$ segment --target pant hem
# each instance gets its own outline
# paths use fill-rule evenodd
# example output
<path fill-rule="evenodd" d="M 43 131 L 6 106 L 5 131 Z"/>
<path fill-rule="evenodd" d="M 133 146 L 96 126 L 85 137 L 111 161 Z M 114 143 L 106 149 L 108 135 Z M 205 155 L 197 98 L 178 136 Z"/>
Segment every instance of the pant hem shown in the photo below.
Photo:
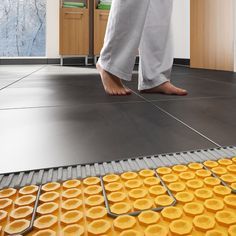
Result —
<path fill-rule="evenodd" d="M 142 85 L 139 85 L 138 88 L 139 91 L 150 89 L 154 88 L 166 82 L 170 81 L 170 79 L 165 76 L 162 73 L 159 78 L 155 80 L 149 80 L 149 81 L 147 80 L 142 82 Z"/>
<path fill-rule="evenodd" d="M 103 63 L 103 61 L 99 58 L 98 62 L 101 67 L 106 71 L 114 75 L 123 80 L 127 81 L 131 81 L 132 77 L 132 74 L 125 73 L 119 70 L 113 66 L 109 64 Z"/>

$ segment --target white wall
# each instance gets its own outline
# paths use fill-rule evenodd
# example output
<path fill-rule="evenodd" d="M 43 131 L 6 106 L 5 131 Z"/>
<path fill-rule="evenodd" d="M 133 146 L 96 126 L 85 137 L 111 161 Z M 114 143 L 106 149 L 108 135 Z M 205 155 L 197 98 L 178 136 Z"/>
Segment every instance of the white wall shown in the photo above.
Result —
<path fill-rule="evenodd" d="M 47 4 L 46 21 L 46 57 L 51 58 L 58 58 L 59 56 L 59 7 L 60 1 L 58 0 L 47 0 Z"/>
<path fill-rule="evenodd" d="M 174 48 L 175 52 L 174 54 L 175 58 L 190 58 L 190 0 L 174 0 L 173 16 L 172 20 L 174 41 Z"/>
<path fill-rule="evenodd" d="M 175 58 L 190 58 L 190 0 L 174 0 L 173 21 L 174 38 L 175 54 Z M 46 56 L 49 58 L 55 58 L 59 57 L 59 4 L 60 0 L 47 0 L 47 24 L 46 37 L 47 41 L 46 52 Z"/>

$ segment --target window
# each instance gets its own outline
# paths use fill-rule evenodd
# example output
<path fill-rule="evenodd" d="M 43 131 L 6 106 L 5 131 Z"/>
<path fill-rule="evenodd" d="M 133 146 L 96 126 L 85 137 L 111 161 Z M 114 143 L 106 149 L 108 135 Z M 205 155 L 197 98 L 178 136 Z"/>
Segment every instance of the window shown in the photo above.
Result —
<path fill-rule="evenodd" d="M 46 40 L 45 30 L 46 8 L 46 0 L 1 0 L 0 9 L 0 57 L 28 57 L 33 56 L 37 57 L 41 56 L 45 56 Z"/>

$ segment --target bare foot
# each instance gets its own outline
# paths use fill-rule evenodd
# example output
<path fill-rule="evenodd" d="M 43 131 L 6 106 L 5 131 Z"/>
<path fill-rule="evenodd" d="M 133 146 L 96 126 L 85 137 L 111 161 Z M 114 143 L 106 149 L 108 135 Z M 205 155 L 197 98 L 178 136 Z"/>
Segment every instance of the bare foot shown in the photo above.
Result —
<path fill-rule="evenodd" d="M 185 96 L 189 93 L 186 90 L 179 88 L 175 86 L 168 81 L 156 87 L 150 89 L 142 90 L 139 92 L 146 93 L 162 93 L 168 95 L 172 95 Z"/>
<path fill-rule="evenodd" d="M 97 70 L 99 71 L 104 88 L 107 94 L 111 95 L 115 95 L 119 96 L 130 95 L 132 91 L 127 88 L 125 88 L 120 79 L 114 75 L 106 71 L 97 63 L 96 66 Z"/>

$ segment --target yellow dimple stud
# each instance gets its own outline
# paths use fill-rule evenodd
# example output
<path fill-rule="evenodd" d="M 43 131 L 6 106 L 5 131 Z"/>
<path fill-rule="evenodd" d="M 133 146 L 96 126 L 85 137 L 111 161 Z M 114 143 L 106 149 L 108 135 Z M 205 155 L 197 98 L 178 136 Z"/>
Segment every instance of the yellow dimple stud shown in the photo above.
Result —
<path fill-rule="evenodd" d="M 172 207 L 166 207 L 168 208 L 164 208 L 161 213 L 162 216 L 165 220 L 170 221 L 176 220 L 180 218 L 181 218 L 181 217 L 183 213 L 181 209 L 182 208 Z"/>
<path fill-rule="evenodd" d="M 16 189 L 10 188 L 6 189 L 0 190 L 0 198 L 9 198 L 15 195 L 16 193 Z"/>
<path fill-rule="evenodd" d="M 177 193 L 175 197 L 176 197 L 177 201 L 178 201 L 185 204 L 186 203 L 192 202 L 194 199 L 194 195 L 190 192 L 179 192 L 181 193 Z"/>
<path fill-rule="evenodd" d="M 232 183 L 234 184 L 231 184 L 231 188 L 234 190 L 236 190 L 236 183 Z"/>
<path fill-rule="evenodd" d="M 57 217 L 53 215 L 44 215 L 46 216 L 42 216 L 35 220 L 34 223 L 34 227 L 38 229 L 45 229 L 49 228 L 53 226 L 57 223 Z"/>
<path fill-rule="evenodd" d="M 186 172 L 183 172 L 179 174 L 180 179 L 185 180 L 185 181 L 190 180 L 195 178 L 195 174 L 192 172 L 188 172 L 190 171 Z"/>
<path fill-rule="evenodd" d="M 224 199 L 224 202 L 227 206 L 232 208 L 236 208 L 236 195 L 229 195 L 228 197 L 227 195 Z"/>
<path fill-rule="evenodd" d="M 82 212 L 77 210 L 71 210 L 73 211 L 69 211 L 65 213 L 61 216 L 61 222 L 65 224 L 74 224 L 80 221 L 81 219 L 82 221 L 83 216 Z"/>
<path fill-rule="evenodd" d="M 222 159 L 218 160 L 218 163 L 223 166 L 227 166 L 233 164 L 233 160 L 232 162 L 230 159 L 223 158 L 225 159 Z"/>
<path fill-rule="evenodd" d="M 198 199 L 205 200 L 213 197 L 213 192 L 211 190 L 204 188 L 199 189 L 195 190 L 195 195 Z"/>
<path fill-rule="evenodd" d="M 110 193 L 107 197 L 109 201 L 109 202 L 114 203 L 120 202 L 125 200 L 127 196 L 124 192 L 114 192 Z"/>
<path fill-rule="evenodd" d="M 158 174 L 163 175 L 171 174 L 172 171 L 171 168 L 165 167 L 161 167 L 156 170 Z"/>
<path fill-rule="evenodd" d="M 0 222 L 4 222 L 2 221 L 6 220 L 8 213 L 6 211 L 2 210 L 0 210 Z M 1 231 L 0 230 L 0 232 L 1 232 Z"/>
<path fill-rule="evenodd" d="M 235 213 L 234 213 L 230 211 L 220 211 L 216 213 L 215 217 L 218 223 L 223 225 L 225 226 L 229 226 L 235 224 L 236 224 L 236 217 Z"/>
<path fill-rule="evenodd" d="M 212 177 L 208 177 L 203 180 L 206 185 L 210 187 L 216 186 L 221 184 L 221 182 L 218 178 Z"/>
<path fill-rule="evenodd" d="M 20 220 L 18 220 L 14 221 L 7 225 L 6 226 L 4 231 L 7 235 L 11 235 L 18 234 L 27 229 L 30 225 L 30 221 L 22 219 Z"/>
<path fill-rule="evenodd" d="M 170 227 L 170 231 L 175 235 L 187 235 L 191 233 L 192 229 L 193 228 L 191 223 L 187 221 L 183 220 L 176 220 L 172 222 L 169 227 Z"/>
<path fill-rule="evenodd" d="M 56 232 L 52 230 L 48 229 L 44 229 L 46 230 L 41 230 L 34 234 L 32 235 L 35 236 L 56 236 Z"/>
<path fill-rule="evenodd" d="M 223 167 L 219 167 L 221 166 L 212 168 L 212 172 L 215 173 L 215 174 L 220 176 L 227 173 L 227 169 Z"/>
<path fill-rule="evenodd" d="M 36 196 L 32 195 L 25 195 L 23 196 L 22 196 L 16 199 L 15 201 L 15 205 L 20 206 L 32 205 L 35 201 L 36 200 Z"/>
<path fill-rule="evenodd" d="M 135 180 L 129 180 L 125 182 L 125 186 L 127 189 L 131 189 L 138 188 L 142 186 L 142 181 L 137 179 L 133 179 Z"/>
<path fill-rule="evenodd" d="M 62 232 L 62 236 L 80 236 L 84 235 L 85 231 L 83 226 L 76 224 L 71 224 L 73 225 L 69 225 L 64 228 Z"/>
<path fill-rule="evenodd" d="M 187 166 L 192 170 L 199 170 L 203 168 L 203 165 L 200 163 L 191 163 Z"/>
<path fill-rule="evenodd" d="M 222 175 L 221 178 L 223 181 L 229 184 L 235 183 L 236 181 L 236 176 L 232 174 L 224 174 L 226 175 Z"/>
<path fill-rule="evenodd" d="M 63 210 L 66 210 L 67 211 L 79 209 L 82 205 L 83 204 L 82 200 L 81 200 L 77 198 L 71 198 L 73 199 L 69 199 L 63 202 L 61 206 Z"/>
<path fill-rule="evenodd" d="M 92 235 L 101 235 L 105 234 L 111 229 L 111 225 L 109 221 L 105 220 L 98 220 L 94 221 L 88 225 L 87 229 L 89 234 Z"/>
<path fill-rule="evenodd" d="M 59 206 L 57 203 L 51 202 L 47 202 L 49 203 L 45 203 L 41 205 L 37 208 L 37 213 L 41 215 L 52 214 L 56 211 L 58 210 Z"/>
<path fill-rule="evenodd" d="M 234 157 L 232 157 L 232 160 L 235 164 L 236 162 L 236 156 Z"/>
<path fill-rule="evenodd" d="M 138 219 L 141 224 L 147 225 L 156 224 L 160 219 L 160 214 L 156 212 L 152 211 L 148 210 L 150 211 L 145 211 L 141 213 L 138 215 Z"/>
<path fill-rule="evenodd" d="M 157 224 L 152 225 L 148 226 L 145 230 L 145 236 L 168 236 L 168 231 L 169 233 L 168 227 L 164 227 L 164 226 Z"/>
<path fill-rule="evenodd" d="M 123 231 L 120 235 L 121 236 L 143 236 L 144 235 L 143 232 L 142 232 L 135 230 L 127 230 Z"/>
<path fill-rule="evenodd" d="M 80 187 L 81 183 L 82 182 L 76 179 L 72 179 L 72 180 L 65 181 L 63 184 L 63 188 L 65 189 L 76 188 Z"/>
<path fill-rule="evenodd" d="M 211 177 L 209 176 L 211 176 L 211 172 L 207 170 L 201 169 L 203 170 L 198 170 L 196 171 L 196 175 L 201 178 Z"/>
<path fill-rule="evenodd" d="M 55 192 L 47 192 L 43 194 L 42 194 L 39 199 L 41 202 L 50 202 L 55 201 L 60 198 L 58 197 L 60 196 L 59 193 Z"/>
<path fill-rule="evenodd" d="M 13 210 L 10 214 L 10 216 L 11 218 L 16 220 L 20 219 L 24 219 L 31 216 L 33 212 L 33 208 L 28 206 L 23 206 L 25 207 L 20 207 Z"/>
<path fill-rule="evenodd" d="M 165 175 L 161 178 L 167 183 L 172 183 L 178 181 L 178 176 L 174 174 L 167 174 L 169 175 Z"/>
<path fill-rule="evenodd" d="M 168 186 L 171 191 L 175 193 L 184 191 L 185 189 L 186 188 L 184 183 L 178 182 L 174 182 L 176 183 L 172 183 L 168 185 Z"/>
<path fill-rule="evenodd" d="M 96 206 L 102 205 L 104 202 L 104 197 L 100 195 L 93 195 L 95 196 L 91 196 L 85 199 L 85 203 L 86 205 L 91 207 Z"/>
<path fill-rule="evenodd" d="M 216 195 L 221 197 L 229 195 L 231 193 L 231 189 L 225 186 L 215 186 L 213 189 L 213 191 Z"/>
<path fill-rule="evenodd" d="M 206 236 L 228 236 L 228 234 L 222 231 L 216 230 L 211 230 L 206 232 Z"/>
<path fill-rule="evenodd" d="M 194 180 L 196 179 L 187 181 L 187 183 L 186 184 L 189 189 L 194 189 L 192 190 L 202 188 L 204 185 L 203 181 L 199 180 Z"/>
<path fill-rule="evenodd" d="M 100 184 L 101 180 L 100 182 L 100 178 L 96 177 L 89 177 L 83 180 L 83 184 L 87 186 L 96 185 Z"/>
<path fill-rule="evenodd" d="M 139 199 L 135 201 L 133 205 L 135 210 L 139 211 L 148 210 L 146 209 L 151 209 L 153 206 L 153 201 L 151 199 L 143 198 L 144 199 Z"/>
<path fill-rule="evenodd" d="M 115 229 L 122 231 L 123 230 L 130 229 L 134 227 L 136 223 L 136 221 L 135 217 L 128 215 L 118 216 L 113 222 L 113 226 L 114 224 Z"/>
<path fill-rule="evenodd" d="M 153 170 L 147 169 L 143 169 L 145 170 L 141 170 L 139 173 L 139 174 L 142 178 L 146 178 L 154 176 L 155 172 Z"/>
<path fill-rule="evenodd" d="M 95 207 L 90 208 L 87 212 L 87 215 L 86 215 L 89 219 L 94 220 L 95 220 L 105 217 L 107 215 L 107 211 L 105 207 L 99 206 Z"/>
<path fill-rule="evenodd" d="M 56 182 L 50 182 L 52 183 L 48 183 L 42 186 L 42 189 L 44 192 L 55 191 L 59 190 L 60 186 L 60 184 Z"/>
<path fill-rule="evenodd" d="M 230 226 L 229 231 L 228 229 L 229 236 L 235 236 L 236 234 L 236 225 L 232 225 L 234 226 Z"/>
<path fill-rule="evenodd" d="M 144 183 L 147 187 L 156 186 L 154 185 L 159 185 L 160 183 L 160 179 L 155 177 L 149 177 L 144 179 Z"/>
<path fill-rule="evenodd" d="M 131 192 L 130 190 L 128 194 L 130 198 L 135 199 L 145 198 L 147 196 L 148 192 L 146 189 L 140 188 L 136 188 L 138 189 L 132 189 Z"/>
<path fill-rule="evenodd" d="M 20 189 L 19 192 L 20 195 L 31 195 L 36 194 L 38 190 L 38 186 L 34 185 L 29 185 L 31 186 L 26 186 Z"/>
<path fill-rule="evenodd" d="M 201 216 L 196 216 L 193 221 L 193 223 L 196 229 L 201 231 L 206 232 L 208 230 L 209 230 L 213 229 L 216 223 L 214 218 L 212 217 L 207 216 L 203 215 L 199 215 Z"/>
<path fill-rule="evenodd" d="M 161 206 L 165 207 L 166 206 L 170 206 L 174 201 L 175 200 L 171 197 L 167 195 L 161 195 L 163 196 L 159 196 L 155 198 L 155 202 L 157 206 Z"/>
<path fill-rule="evenodd" d="M 183 165 L 175 165 L 177 166 L 173 166 L 172 169 L 174 171 L 178 173 L 187 171 L 188 169 L 188 167 Z"/>
<path fill-rule="evenodd" d="M 193 202 L 194 203 L 189 203 L 185 204 L 183 208 L 185 213 L 191 216 L 195 216 L 198 215 L 203 214 L 204 210 L 204 208 L 202 204 L 201 203 Z"/>
<path fill-rule="evenodd" d="M 70 188 L 72 189 L 68 189 L 62 192 L 62 197 L 65 199 L 77 198 L 78 197 L 81 195 L 81 190 L 76 188 Z M 98 186 L 94 186 L 95 188 Z M 83 190 L 86 191 L 86 190 L 87 189 Z M 92 187 L 87 187 L 90 188 Z M 89 193 L 89 190 L 88 191 Z"/>
<path fill-rule="evenodd" d="M 0 210 L 3 210 L 11 206 L 13 202 L 12 200 L 7 198 L 2 198 L 4 199 L 0 199 Z"/>
<path fill-rule="evenodd" d="M 106 191 L 110 192 L 114 192 L 121 191 L 123 189 L 123 185 L 122 184 L 118 182 L 113 182 L 115 183 L 110 183 L 106 185 L 105 186 Z"/>
<path fill-rule="evenodd" d="M 103 177 L 103 181 L 106 183 L 110 183 L 119 181 L 120 179 L 120 177 L 118 175 L 114 174 L 109 174 L 111 175 L 107 175 Z"/>
<path fill-rule="evenodd" d="M 131 209 L 131 205 L 125 202 L 119 202 L 121 203 L 116 203 L 110 207 L 112 213 L 119 215 L 128 213 Z"/>
<path fill-rule="evenodd" d="M 121 177 L 122 179 L 126 181 L 127 180 L 129 180 L 134 179 L 138 177 L 138 174 L 134 172 L 126 172 L 122 174 Z"/>
<path fill-rule="evenodd" d="M 98 185 L 91 185 L 93 186 L 88 186 L 88 187 L 84 189 L 84 194 L 89 195 L 93 195 L 102 193 L 102 187 Z"/>
<path fill-rule="evenodd" d="M 204 164 L 206 167 L 213 168 L 218 166 L 219 164 L 217 162 L 213 161 L 205 161 Z"/>
<path fill-rule="evenodd" d="M 221 201 L 223 200 L 215 199 L 209 199 L 205 201 L 204 204 L 205 207 L 208 211 L 215 212 L 222 210 L 223 210 L 224 206 L 223 202 Z"/>
<path fill-rule="evenodd" d="M 158 186 L 153 186 L 148 189 L 149 192 L 152 197 L 153 195 L 153 197 L 165 194 L 167 192 L 166 188 L 162 187 L 164 186 L 156 185 Z"/>
<path fill-rule="evenodd" d="M 228 166 L 227 165 L 227 170 L 232 173 L 236 174 L 236 164 Z"/>

